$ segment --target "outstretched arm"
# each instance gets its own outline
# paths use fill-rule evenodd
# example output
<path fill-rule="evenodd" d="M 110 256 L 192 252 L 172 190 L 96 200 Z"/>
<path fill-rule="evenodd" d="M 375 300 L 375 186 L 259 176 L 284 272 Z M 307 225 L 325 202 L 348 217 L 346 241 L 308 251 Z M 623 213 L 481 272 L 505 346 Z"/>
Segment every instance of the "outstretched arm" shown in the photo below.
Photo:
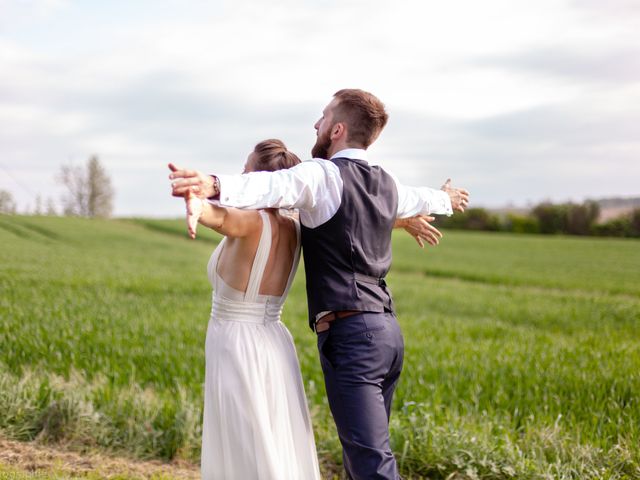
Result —
<path fill-rule="evenodd" d="M 194 240 L 196 236 L 196 231 L 198 223 L 210 228 L 228 237 L 245 237 L 250 235 L 258 230 L 262 224 L 260 220 L 258 211 L 254 210 L 242 210 L 215 206 L 188 190 L 185 196 L 185 200 L 187 209 L 187 221 L 189 236 Z"/>
<path fill-rule="evenodd" d="M 319 201 L 325 205 L 336 198 L 339 206 L 343 183 L 336 166 L 325 160 L 313 160 L 304 162 L 294 167 L 273 172 L 255 172 L 239 175 L 221 175 L 214 177 L 197 171 L 180 169 L 172 165 L 169 166 L 175 168 L 170 175 L 172 182 L 172 194 L 182 198 L 187 190 L 195 188 L 195 193 L 204 198 L 214 197 L 222 205 L 240 208 L 260 209 L 265 208 L 296 208 L 309 212 L 316 208 Z"/>
<path fill-rule="evenodd" d="M 439 190 L 426 187 L 411 187 L 403 185 L 394 177 L 396 183 L 398 195 L 398 207 L 397 218 L 405 218 L 417 215 L 424 215 L 439 214 L 450 215 L 455 211 L 463 212 L 468 205 L 469 197 L 469 192 L 465 189 L 451 187 L 451 179 L 447 180 L 443 186 Z"/>

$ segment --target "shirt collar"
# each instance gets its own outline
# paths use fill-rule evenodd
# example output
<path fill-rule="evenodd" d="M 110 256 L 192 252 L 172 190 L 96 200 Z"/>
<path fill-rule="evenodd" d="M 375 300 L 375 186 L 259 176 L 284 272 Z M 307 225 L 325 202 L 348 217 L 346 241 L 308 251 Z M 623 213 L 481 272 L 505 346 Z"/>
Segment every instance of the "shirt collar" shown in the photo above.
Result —
<path fill-rule="evenodd" d="M 367 151 L 363 149 L 355 148 L 348 148 L 340 151 L 334 154 L 330 159 L 339 158 L 344 158 L 362 160 L 367 161 Z"/>

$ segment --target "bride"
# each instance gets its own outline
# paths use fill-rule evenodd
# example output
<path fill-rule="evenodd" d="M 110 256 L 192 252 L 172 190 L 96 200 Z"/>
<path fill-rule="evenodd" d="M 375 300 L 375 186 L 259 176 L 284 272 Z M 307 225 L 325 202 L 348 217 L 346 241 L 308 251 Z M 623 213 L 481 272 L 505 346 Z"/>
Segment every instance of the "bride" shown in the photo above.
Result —
<path fill-rule="evenodd" d="M 196 187 L 185 194 L 189 234 L 195 239 L 197 223 L 215 230 L 225 236 L 213 253 L 208 264 L 208 276 L 214 290 L 211 314 L 205 343 L 206 359 L 201 467 L 202 479 L 253 479 L 276 480 L 319 479 L 320 475 L 313 432 L 295 347 L 291 335 L 279 318 L 298 265 L 300 250 L 300 225 L 294 218 L 280 214 L 277 209 L 245 210 L 215 206 L 198 196 Z M 285 169 L 301 162 L 280 140 L 271 139 L 258 143 L 245 164 L 244 173 Z M 419 217 L 396 221 L 396 227 L 404 227 L 423 247 L 423 240 L 435 246 L 441 234 L 428 223 L 433 217 Z M 174 173 L 179 169 L 170 163 L 169 167 Z"/>
<path fill-rule="evenodd" d="M 298 265 L 300 249 L 300 227 L 297 220 L 279 213 L 277 209 L 243 210 L 214 206 L 193 194 L 187 194 L 187 202 L 190 236 L 194 238 L 197 222 L 225 235 L 209 260 L 208 275 L 214 290 L 212 307 L 205 345 L 206 363 L 201 469 L 203 480 L 218 479 L 319 479 L 320 475 L 313 433 L 296 351 L 291 335 L 280 319 L 282 308 Z M 244 172 L 273 171 L 294 166 L 301 162 L 281 141 L 272 139 L 260 142 L 246 160 Z"/>

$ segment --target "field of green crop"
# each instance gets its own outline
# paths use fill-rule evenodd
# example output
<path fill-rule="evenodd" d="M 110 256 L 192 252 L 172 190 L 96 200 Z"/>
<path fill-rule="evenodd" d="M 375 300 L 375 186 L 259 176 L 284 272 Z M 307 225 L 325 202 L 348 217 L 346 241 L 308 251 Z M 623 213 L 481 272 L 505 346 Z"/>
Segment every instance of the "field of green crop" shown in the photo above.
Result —
<path fill-rule="evenodd" d="M 611 479 L 640 478 L 640 241 L 458 232 L 447 232 L 439 248 L 422 250 L 406 235 L 398 231 L 394 238 L 394 264 L 389 279 L 406 342 L 405 369 L 397 391 L 391 423 L 393 447 L 405 478 L 462 479 Z M 204 342 L 211 295 L 205 264 L 220 236 L 202 229 L 196 242 L 186 238 L 182 221 L 137 219 L 103 221 L 72 218 L 0 216 L 0 433 L 11 438 L 56 443 L 72 449 L 99 449 L 142 458 L 198 458 L 204 363 Z M 340 472 L 340 448 L 327 407 L 313 333 L 307 329 L 303 275 L 300 271 L 285 309 L 284 320 L 296 340 L 324 473 Z"/>

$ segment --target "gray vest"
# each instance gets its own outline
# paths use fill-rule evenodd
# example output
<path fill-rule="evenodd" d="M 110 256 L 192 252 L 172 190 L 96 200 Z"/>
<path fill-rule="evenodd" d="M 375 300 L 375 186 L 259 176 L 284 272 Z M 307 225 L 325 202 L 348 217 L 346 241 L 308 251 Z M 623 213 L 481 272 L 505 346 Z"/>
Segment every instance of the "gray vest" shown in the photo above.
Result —
<path fill-rule="evenodd" d="M 330 160 L 338 166 L 344 184 L 340 208 L 329 221 L 315 228 L 302 227 L 302 239 L 310 326 L 313 327 L 317 313 L 325 311 L 336 311 L 353 310 L 375 312 L 393 311 L 393 302 L 384 279 L 391 266 L 391 236 L 397 213 L 398 198 L 395 182 L 385 171 L 364 161 L 344 158 L 337 158 Z"/>

